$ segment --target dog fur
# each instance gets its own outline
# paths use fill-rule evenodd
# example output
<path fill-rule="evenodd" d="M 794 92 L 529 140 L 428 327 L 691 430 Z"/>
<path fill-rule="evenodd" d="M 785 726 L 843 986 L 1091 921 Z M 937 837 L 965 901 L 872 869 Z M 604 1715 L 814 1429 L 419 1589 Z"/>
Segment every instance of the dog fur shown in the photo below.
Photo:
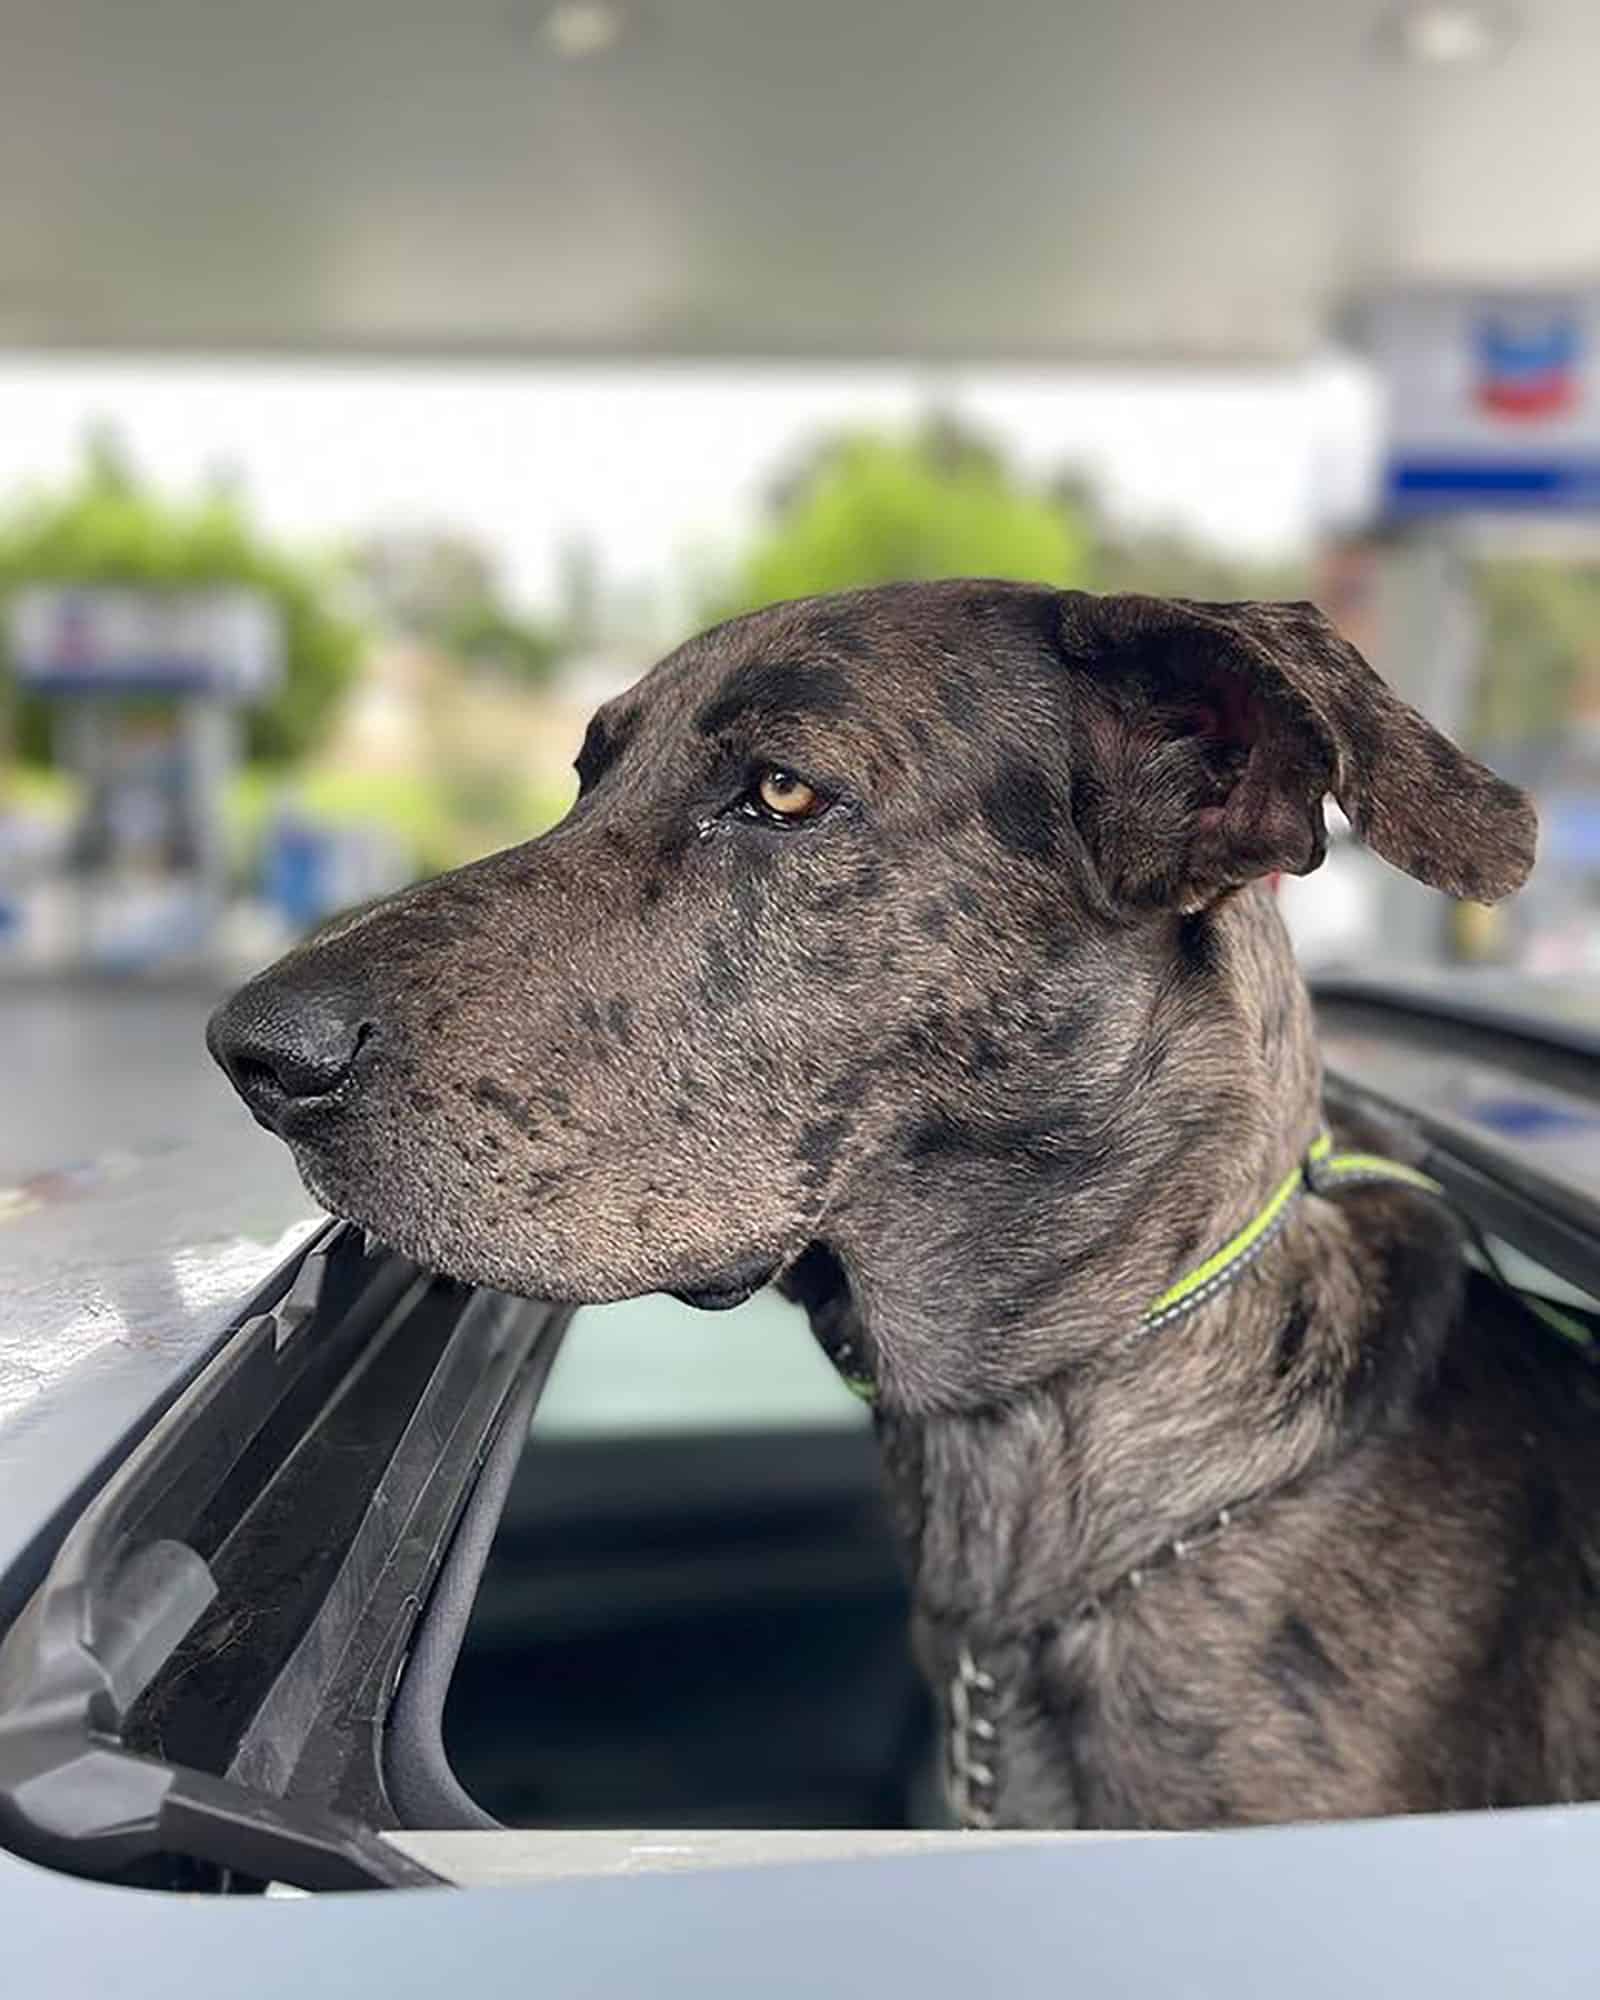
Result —
<path fill-rule="evenodd" d="M 580 798 L 555 831 L 337 923 L 247 987 L 213 1020 L 211 1046 L 322 1201 L 437 1270 L 531 1296 L 595 1302 L 659 1290 L 722 1307 L 777 1279 L 873 1378 L 888 1489 L 912 1577 L 917 1648 L 981 1794 L 969 1815 L 985 1825 L 1179 1827 L 1577 1798 L 1600 1794 L 1600 1414 L 1584 1371 L 1530 1336 L 1515 1307 L 1467 1273 L 1455 1224 L 1426 1196 L 1388 1187 L 1306 1197 L 1245 1278 L 1181 1322 L 1146 1334 L 1143 1309 L 1251 1217 L 1323 1126 L 1318 1055 L 1306 996 L 1264 875 L 1320 863 L 1328 793 L 1378 854 L 1448 893 L 1488 900 L 1512 891 L 1534 858 L 1532 810 L 1396 698 L 1312 606 L 1170 602 L 968 581 L 897 586 L 773 607 L 692 640 L 595 717 L 579 760 Z M 817 796 L 811 817 L 779 822 L 758 803 L 766 770 L 793 771 Z"/>

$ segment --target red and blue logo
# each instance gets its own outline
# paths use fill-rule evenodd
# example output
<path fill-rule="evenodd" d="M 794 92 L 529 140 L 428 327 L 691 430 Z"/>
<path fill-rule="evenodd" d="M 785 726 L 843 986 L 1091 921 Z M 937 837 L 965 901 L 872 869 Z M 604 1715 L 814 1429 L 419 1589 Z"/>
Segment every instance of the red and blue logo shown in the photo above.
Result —
<path fill-rule="evenodd" d="M 1490 315 L 1481 320 L 1474 331 L 1475 400 L 1480 408 L 1500 419 L 1516 422 L 1540 421 L 1571 413 L 1580 399 L 1582 342 L 1578 321 L 1567 312 L 1538 317 Z"/>

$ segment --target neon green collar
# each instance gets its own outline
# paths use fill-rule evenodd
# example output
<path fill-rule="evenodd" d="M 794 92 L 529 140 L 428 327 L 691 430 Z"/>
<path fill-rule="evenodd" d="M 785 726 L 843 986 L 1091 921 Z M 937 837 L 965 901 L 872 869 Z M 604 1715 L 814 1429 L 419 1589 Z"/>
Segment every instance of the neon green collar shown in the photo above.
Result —
<path fill-rule="evenodd" d="M 1395 1183 L 1435 1195 L 1445 1192 L 1437 1181 L 1415 1169 L 1379 1155 L 1358 1151 L 1334 1152 L 1332 1137 L 1325 1130 L 1311 1145 L 1302 1161 L 1285 1177 L 1256 1216 L 1203 1263 L 1161 1294 L 1142 1316 L 1141 1329 L 1152 1331 L 1200 1306 L 1239 1276 L 1280 1230 L 1297 1198 L 1308 1190 L 1323 1195 L 1356 1184 Z"/>
<path fill-rule="evenodd" d="M 1331 1135 L 1324 1131 L 1311 1145 L 1302 1161 L 1286 1176 L 1255 1216 L 1205 1261 L 1160 1294 L 1140 1319 L 1140 1331 L 1152 1333 L 1203 1305 L 1242 1275 L 1281 1229 L 1298 1198 L 1307 1191 L 1325 1195 L 1353 1185 L 1386 1183 L 1402 1185 L 1437 1196 L 1445 1194 L 1439 1182 L 1418 1170 L 1376 1154 L 1359 1151 L 1335 1152 Z M 860 1357 L 848 1344 L 829 1355 L 847 1388 L 868 1402 L 875 1400 L 875 1382 L 859 1371 Z"/>

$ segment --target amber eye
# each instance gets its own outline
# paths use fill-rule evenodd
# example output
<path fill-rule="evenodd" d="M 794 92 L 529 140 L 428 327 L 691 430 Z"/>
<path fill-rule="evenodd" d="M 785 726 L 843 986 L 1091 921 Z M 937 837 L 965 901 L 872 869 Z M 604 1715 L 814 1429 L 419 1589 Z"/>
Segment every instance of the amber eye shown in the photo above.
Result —
<path fill-rule="evenodd" d="M 822 802 L 816 790 L 792 773 L 773 767 L 762 774 L 755 788 L 755 794 L 762 808 L 773 815 L 787 819 L 803 819 L 817 811 Z"/>

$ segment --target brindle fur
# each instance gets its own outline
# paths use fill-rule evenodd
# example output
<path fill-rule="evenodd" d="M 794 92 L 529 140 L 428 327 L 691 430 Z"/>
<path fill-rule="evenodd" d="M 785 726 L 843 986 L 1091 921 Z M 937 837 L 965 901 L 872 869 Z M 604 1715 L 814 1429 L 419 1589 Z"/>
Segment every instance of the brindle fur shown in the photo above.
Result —
<path fill-rule="evenodd" d="M 691 641 L 596 717 L 580 759 L 581 798 L 554 832 L 336 924 L 240 993 L 213 1025 L 213 1046 L 324 1202 L 441 1271 L 535 1296 L 590 1301 L 664 1290 L 721 1306 L 778 1277 L 833 1343 L 848 1334 L 874 1373 L 888 1487 L 913 1579 L 917 1648 L 941 1692 L 965 1647 L 995 1674 L 994 1812 L 1001 1824 L 1181 1827 L 1600 1795 L 1600 1427 L 1589 1382 L 1466 1273 L 1454 1224 L 1426 1197 L 1386 1187 L 1306 1199 L 1245 1279 L 1177 1325 L 1142 1335 L 1144 1306 L 1250 1217 L 1320 1129 L 1320 1066 L 1307 1001 L 1264 873 L 1317 865 L 1330 791 L 1378 852 L 1443 890 L 1488 899 L 1516 887 L 1534 854 L 1528 805 L 1399 702 L 1309 606 L 1173 604 L 965 581 L 896 587 L 775 607 Z M 735 807 L 764 765 L 792 768 L 837 802 L 806 826 L 768 827 Z M 1215 1510 L 1259 1496 L 1224 1534 L 1083 1618 L 1082 1606 Z"/>

